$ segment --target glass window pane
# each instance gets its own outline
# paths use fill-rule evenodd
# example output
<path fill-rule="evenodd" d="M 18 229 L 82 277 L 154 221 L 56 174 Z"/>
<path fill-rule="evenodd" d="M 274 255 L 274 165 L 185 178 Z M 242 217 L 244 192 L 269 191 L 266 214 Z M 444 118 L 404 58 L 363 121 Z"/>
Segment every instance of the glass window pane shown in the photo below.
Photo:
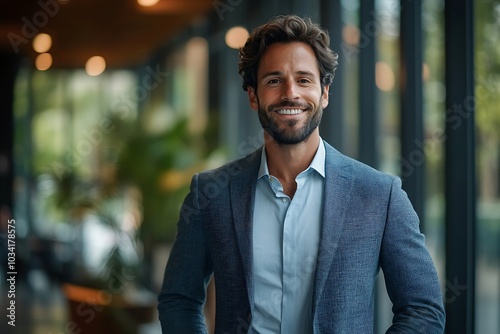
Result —
<path fill-rule="evenodd" d="M 476 93 L 477 155 L 478 197 L 477 218 L 476 265 L 476 319 L 475 324 L 477 333 L 500 333 L 500 136 L 500 20 L 500 0 L 477 0 L 475 4 L 475 67 Z"/>
<path fill-rule="evenodd" d="M 441 284 L 445 287 L 444 221 L 445 217 L 444 186 L 444 165 L 445 101 L 446 97 L 444 79 L 444 1 L 426 0 L 422 2 L 423 78 L 423 103 L 424 125 L 424 139 L 423 148 L 425 152 L 426 162 L 425 179 L 425 213 L 423 218 L 425 222 L 425 229 L 427 245 L 435 262 Z"/>

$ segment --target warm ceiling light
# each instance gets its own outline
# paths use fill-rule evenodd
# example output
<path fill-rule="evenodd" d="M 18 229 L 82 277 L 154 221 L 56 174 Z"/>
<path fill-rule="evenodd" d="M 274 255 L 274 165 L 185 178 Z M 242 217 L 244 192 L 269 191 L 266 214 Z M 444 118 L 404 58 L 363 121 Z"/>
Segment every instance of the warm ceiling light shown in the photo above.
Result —
<path fill-rule="evenodd" d="M 150 7 L 155 5 L 160 1 L 158 0 L 137 0 L 137 3 L 142 6 L 145 7 Z"/>
<path fill-rule="evenodd" d="M 106 67 L 106 63 L 103 57 L 99 56 L 93 56 L 87 60 L 85 67 L 85 69 L 88 75 L 93 76 L 97 76 L 104 72 L 104 71 Z"/>
<path fill-rule="evenodd" d="M 388 92 L 392 90 L 394 88 L 395 82 L 395 77 L 394 73 L 392 69 L 387 63 L 383 62 L 377 62 L 376 65 L 376 84 L 378 88 L 382 91 Z"/>
<path fill-rule="evenodd" d="M 44 53 L 48 51 L 51 48 L 52 42 L 51 36 L 45 33 L 41 33 L 36 35 L 32 42 L 33 48 L 36 52 L 40 53 Z"/>
<path fill-rule="evenodd" d="M 52 64 L 52 56 L 48 53 L 41 53 L 36 57 L 35 64 L 36 68 L 41 71 L 44 71 L 50 68 Z"/>
<path fill-rule="evenodd" d="M 243 47 L 249 35 L 249 34 L 248 30 L 242 27 L 237 26 L 230 29 L 226 32 L 225 39 L 226 44 L 231 48 L 236 49 Z"/>

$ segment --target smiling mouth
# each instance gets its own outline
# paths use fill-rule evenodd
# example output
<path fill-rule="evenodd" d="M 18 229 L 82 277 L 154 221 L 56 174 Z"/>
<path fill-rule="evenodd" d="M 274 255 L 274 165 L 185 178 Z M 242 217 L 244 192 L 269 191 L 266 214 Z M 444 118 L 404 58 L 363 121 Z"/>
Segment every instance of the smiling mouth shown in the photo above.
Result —
<path fill-rule="evenodd" d="M 305 111 L 301 109 L 279 109 L 275 111 L 281 115 L 296 115 L 301 113 Z"/>

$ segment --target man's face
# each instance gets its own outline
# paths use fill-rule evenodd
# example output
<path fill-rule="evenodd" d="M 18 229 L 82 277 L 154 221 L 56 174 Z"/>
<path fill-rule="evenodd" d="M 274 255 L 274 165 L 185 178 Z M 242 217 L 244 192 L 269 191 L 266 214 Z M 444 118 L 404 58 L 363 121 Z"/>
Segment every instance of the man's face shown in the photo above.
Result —
<path fill-rule="evenodd" d="M 328 104 L 328 86 L 321 90 L 319 68 L 314 52 L 310 46 L 301 42 L 292 42 L 288 43 L 276 43 L 270 46 L 264 54 L 260 61 L 257 74 L 257 90 L 248 87 L 250 104 L 253 109 L 258 111 L 260 121 L 263 128 L 278 144 L 287 145 L 297 144 L 307 139 L 320 123 L 323 110 Z"/>

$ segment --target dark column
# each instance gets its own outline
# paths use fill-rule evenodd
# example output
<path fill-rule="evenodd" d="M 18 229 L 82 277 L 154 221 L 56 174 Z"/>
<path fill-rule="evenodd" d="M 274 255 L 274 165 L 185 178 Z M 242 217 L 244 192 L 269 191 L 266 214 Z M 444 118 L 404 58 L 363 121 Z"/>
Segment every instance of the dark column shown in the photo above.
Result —
<path fill-rule="evenodd" d="M 424 190 L 425 178 L 424 174 L 425 166 L 424 151 L 422 97 L 422 54 L 421 31 L 421 1 L 401 0 L 400 33 L 400 81 L 401 103 L 401 175 L 403 182 L 403 188 L 407 193 L 419 217 L 423 220 L 424 214 Z"/>
<path fill-rule="evenodd" d="M 343 69 L 346 60 L 339 57 L 339 65 L 336 71 L 334 80 L 330 87 L 329 105 L 324 112 L 321 128 L 321 137 L 327 141 L 338 149 L 344 151 L 344 112 L 344 86 L 345 86 Z M 341 13 L 342 9 L 340 0 L 330 1 L 332 0 L 321 0 L 321 26 L 329 31 L 330 37 L 330 46 L 337 54 L 341 55 L 342 36 L 343 22 Z"/>
<path fill-rule="evenodd" d="M 14 135 L 14 117 L 13 112 L 14 90 L 14 84 L 20 62 L 19 57 L 12 53 L 0 53 L 0 145 L 0 219 L 12 218 L 13 212 L 13 157 Z M 5 221 L 1 221 L 0 226 L 7 223 Z"/>
<path fill-rule="evenodd" d="M 378 129 L 378 110 L 376 98 L 375 72 L 376 54 L 376 30 L 377 25 L 374 19 L 375 7 L 375 0 L 364 0 L 360 2 L 360 19 L 359 66 L 359 151 L 359 160 L 376 168 L 378 165 L 378 150 L 376 146 Z"/>
<path fill-rule="evenodd" d="M 473 0 L 445 0 L 445 46 L 446 114 L 445 192 L 446 196 L 446 284 L 445 297 L 447 317 L 447 324 L 446 333 L 474 333 L 475 255 L 475 227 L 476 223 L 475 212 L 476 195 L 475 176 L 474 92 Z"/>

